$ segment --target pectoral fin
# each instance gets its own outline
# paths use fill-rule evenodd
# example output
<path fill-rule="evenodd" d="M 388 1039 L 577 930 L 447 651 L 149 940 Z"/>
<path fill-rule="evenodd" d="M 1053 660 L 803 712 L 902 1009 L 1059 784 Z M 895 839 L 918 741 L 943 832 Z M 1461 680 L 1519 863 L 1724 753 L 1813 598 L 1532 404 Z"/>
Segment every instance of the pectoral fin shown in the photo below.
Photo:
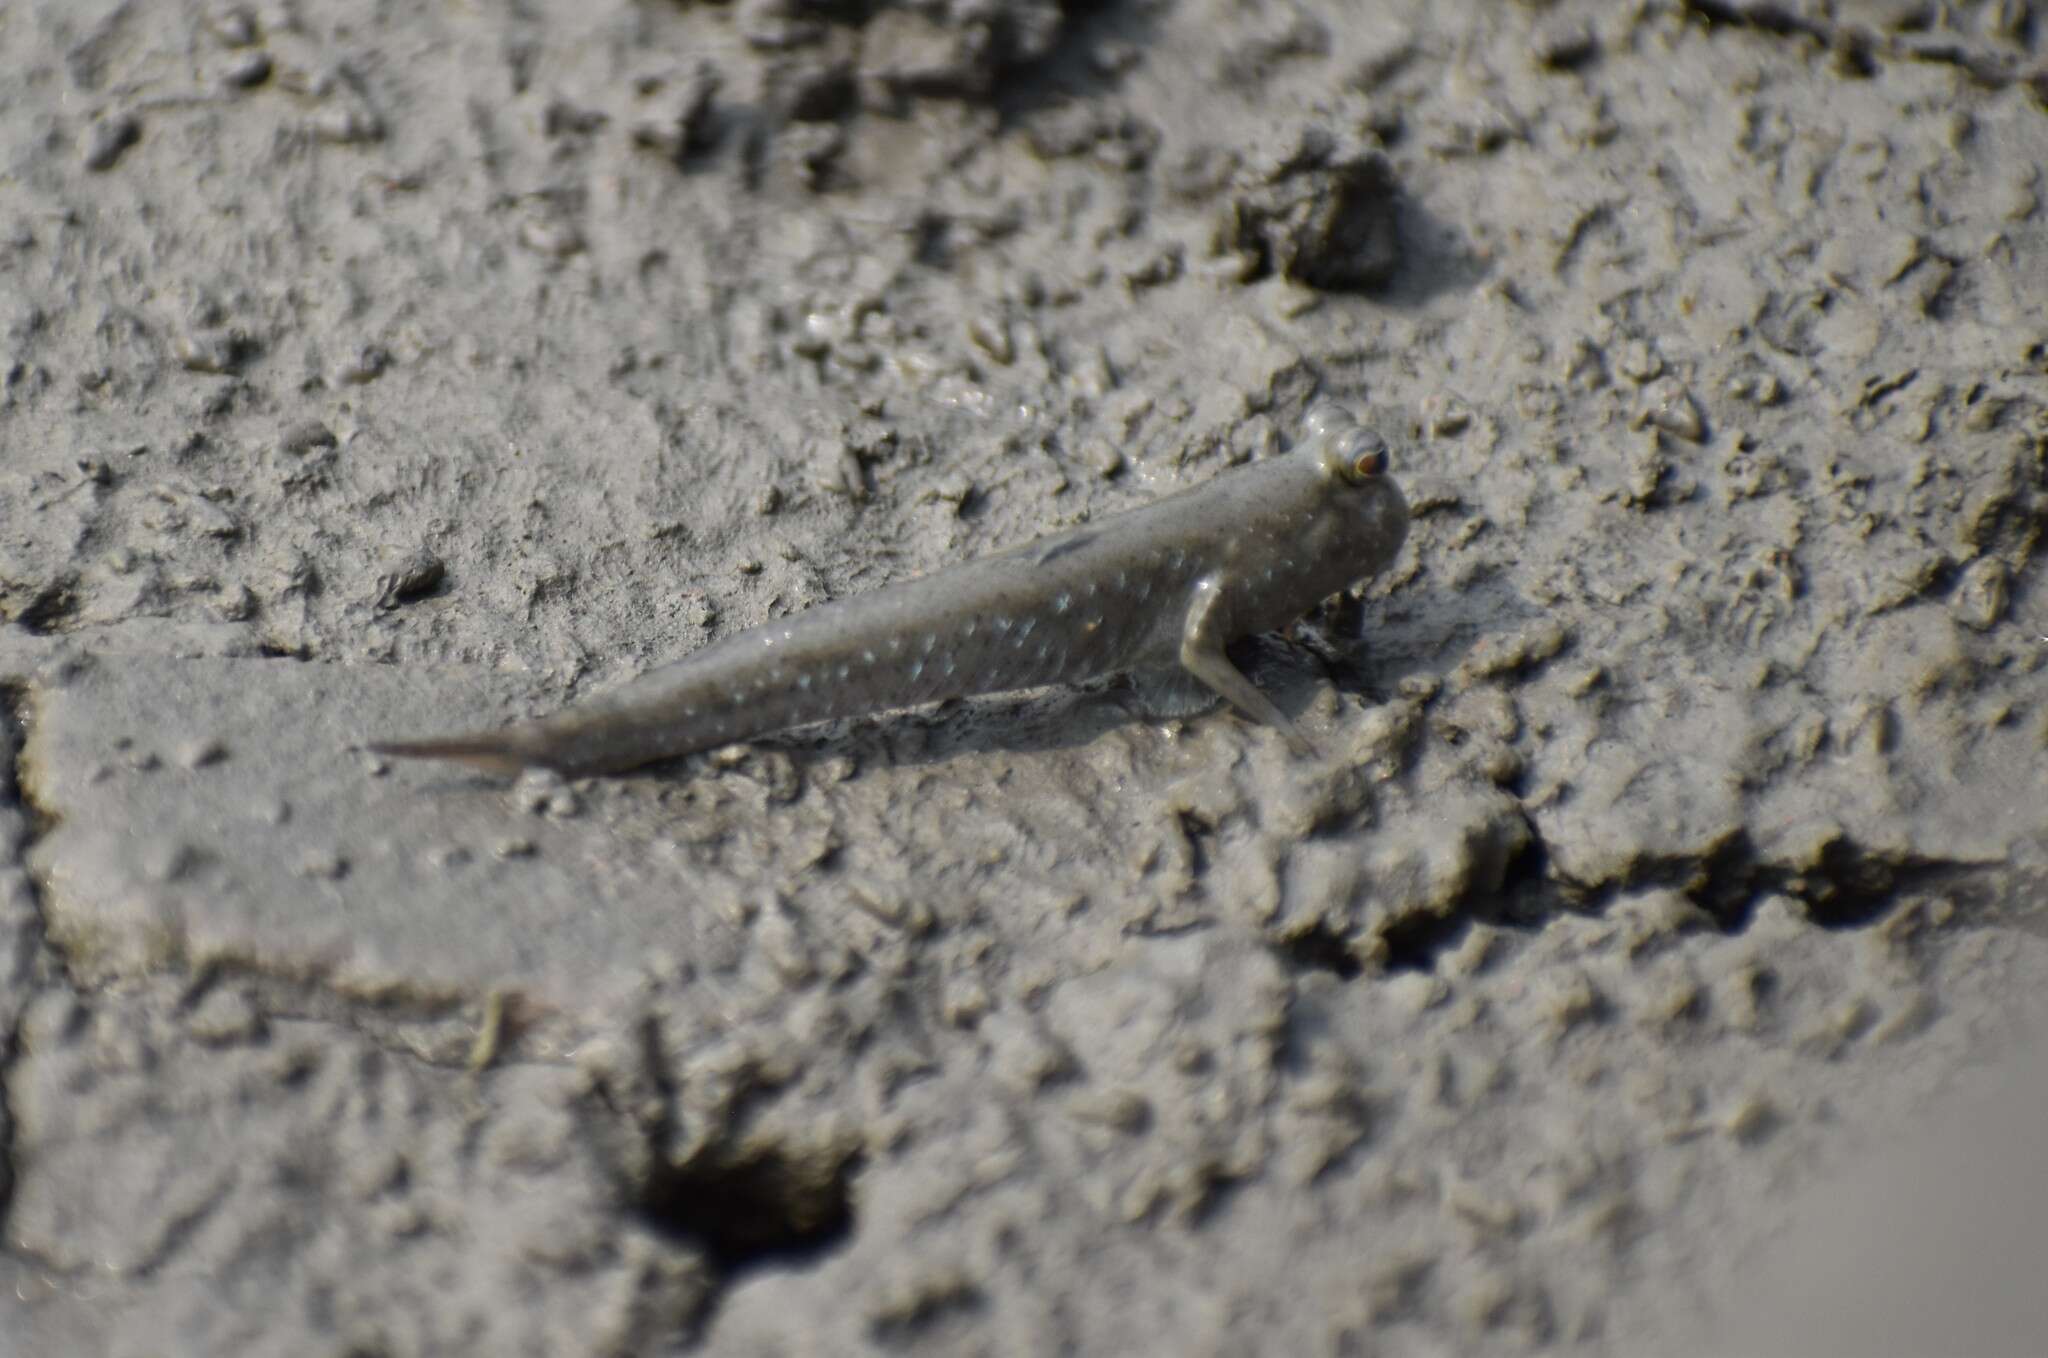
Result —
<path fill-rule="evenodd" d="M 1296 755 L 1313 756 L 1316 748 L 1285 713 L 1238 669 L 1226 654 L 1220 603 L 1223 596 L 1222 585 L 1212 577 L 1198 584 L 1185 621 L 1179 659 L 1187 673 L 1227 701 L 1247 717 L 1282 731 Z"/>

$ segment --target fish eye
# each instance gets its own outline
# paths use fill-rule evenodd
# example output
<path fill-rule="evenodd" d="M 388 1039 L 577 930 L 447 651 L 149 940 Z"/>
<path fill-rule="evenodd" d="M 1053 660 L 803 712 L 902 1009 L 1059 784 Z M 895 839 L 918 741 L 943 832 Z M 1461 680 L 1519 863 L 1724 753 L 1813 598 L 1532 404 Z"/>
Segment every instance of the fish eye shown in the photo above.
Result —
<path fill-rule="evenodd" d="M 1366 482 L 1383 475 L 1390 465 L 1390 453 L 1383 439 L 1370 431 L 1361 428 L 1350 431 L 1339 450 L 1339 464 L 1346 479 L 1355 484 Z"/>

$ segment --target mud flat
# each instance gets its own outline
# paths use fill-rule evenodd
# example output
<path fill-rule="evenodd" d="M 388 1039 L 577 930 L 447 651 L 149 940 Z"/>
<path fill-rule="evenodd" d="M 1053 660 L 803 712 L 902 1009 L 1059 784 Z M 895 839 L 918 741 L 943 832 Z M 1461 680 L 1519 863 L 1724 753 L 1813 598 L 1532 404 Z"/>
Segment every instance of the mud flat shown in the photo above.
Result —
<path fill-rule="evenodd" d="M 2048 1085 L 2024 1056 L 2048 980 L 2048 26 L 2030 5 L 969 3 L 41 4 L 0 13 L 0 1114 L 0 1353 L 1332 1353 L 1757 1351 L 1829 1307 L 1868 1322 L 1911 1295 L 1957 1340 L 2039 1334 L 1999 1263 L 2040 1253 L 2010 1134 Z M 498 780 L 371 758 L 360 743 L 552 711 L 736 629 L 1087 521 L 1289 447 L 1316 399 L 1343 401 L 1388 436 L 1415 521 L 1393 570 L 1243 655 L 1319 752 L 1220 712 L 1162 724 L 1110 691 L 1040 691 L 806 731 L 609 780 Z M 1931 1207 L 1864 1221 L 1858 1174 L 1956 1184 Z M 1752 1306 L 1760 1250 L 1791 1225 L 1814 1284 Z"/>

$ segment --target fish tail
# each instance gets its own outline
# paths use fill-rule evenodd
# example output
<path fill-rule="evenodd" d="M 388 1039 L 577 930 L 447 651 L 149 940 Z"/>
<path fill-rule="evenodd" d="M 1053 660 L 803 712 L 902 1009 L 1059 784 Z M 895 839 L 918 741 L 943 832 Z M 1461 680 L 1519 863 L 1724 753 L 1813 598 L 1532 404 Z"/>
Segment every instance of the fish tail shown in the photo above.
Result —
<path fill-rule="evenodd" d="M 396 758 L 449 760 L 460 762 L 490 773 L 512 775 L 542 763 L 516 733 L 507 731 L 414 740 L 372 741 L 364 747 L 374 754 Z"/>

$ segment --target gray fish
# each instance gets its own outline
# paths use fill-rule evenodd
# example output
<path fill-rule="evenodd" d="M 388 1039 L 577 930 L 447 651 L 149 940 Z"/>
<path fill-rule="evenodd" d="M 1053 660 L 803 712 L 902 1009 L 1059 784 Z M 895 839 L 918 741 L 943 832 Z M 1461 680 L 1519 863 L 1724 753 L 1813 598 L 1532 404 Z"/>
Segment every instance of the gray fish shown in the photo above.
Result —
<path fill-rule="evenodd" d="M 1339 407 L 1323 405 L 1308 414 L 1303 441 L 1289 453 L 1226 472 L 1206 483 L 1074 530 L 735 634 L 582 705 L 498 731 L 370 745 L 380 755 L 459 760 L 497 773 L 544 767 L 568 776 L 610 773 L 807 724 L 962 697 L 1119 674 L 1171 670 L 1285 733 L 1297 751 L 1308 744 L 1285 715 L 1228 658 L 1225 647 L 1237 638 L 1285 626 L 1331 595 L 1386 568 L 1405 540 L 1407 504 L 1390 476 L 1387 443 Z"/>

